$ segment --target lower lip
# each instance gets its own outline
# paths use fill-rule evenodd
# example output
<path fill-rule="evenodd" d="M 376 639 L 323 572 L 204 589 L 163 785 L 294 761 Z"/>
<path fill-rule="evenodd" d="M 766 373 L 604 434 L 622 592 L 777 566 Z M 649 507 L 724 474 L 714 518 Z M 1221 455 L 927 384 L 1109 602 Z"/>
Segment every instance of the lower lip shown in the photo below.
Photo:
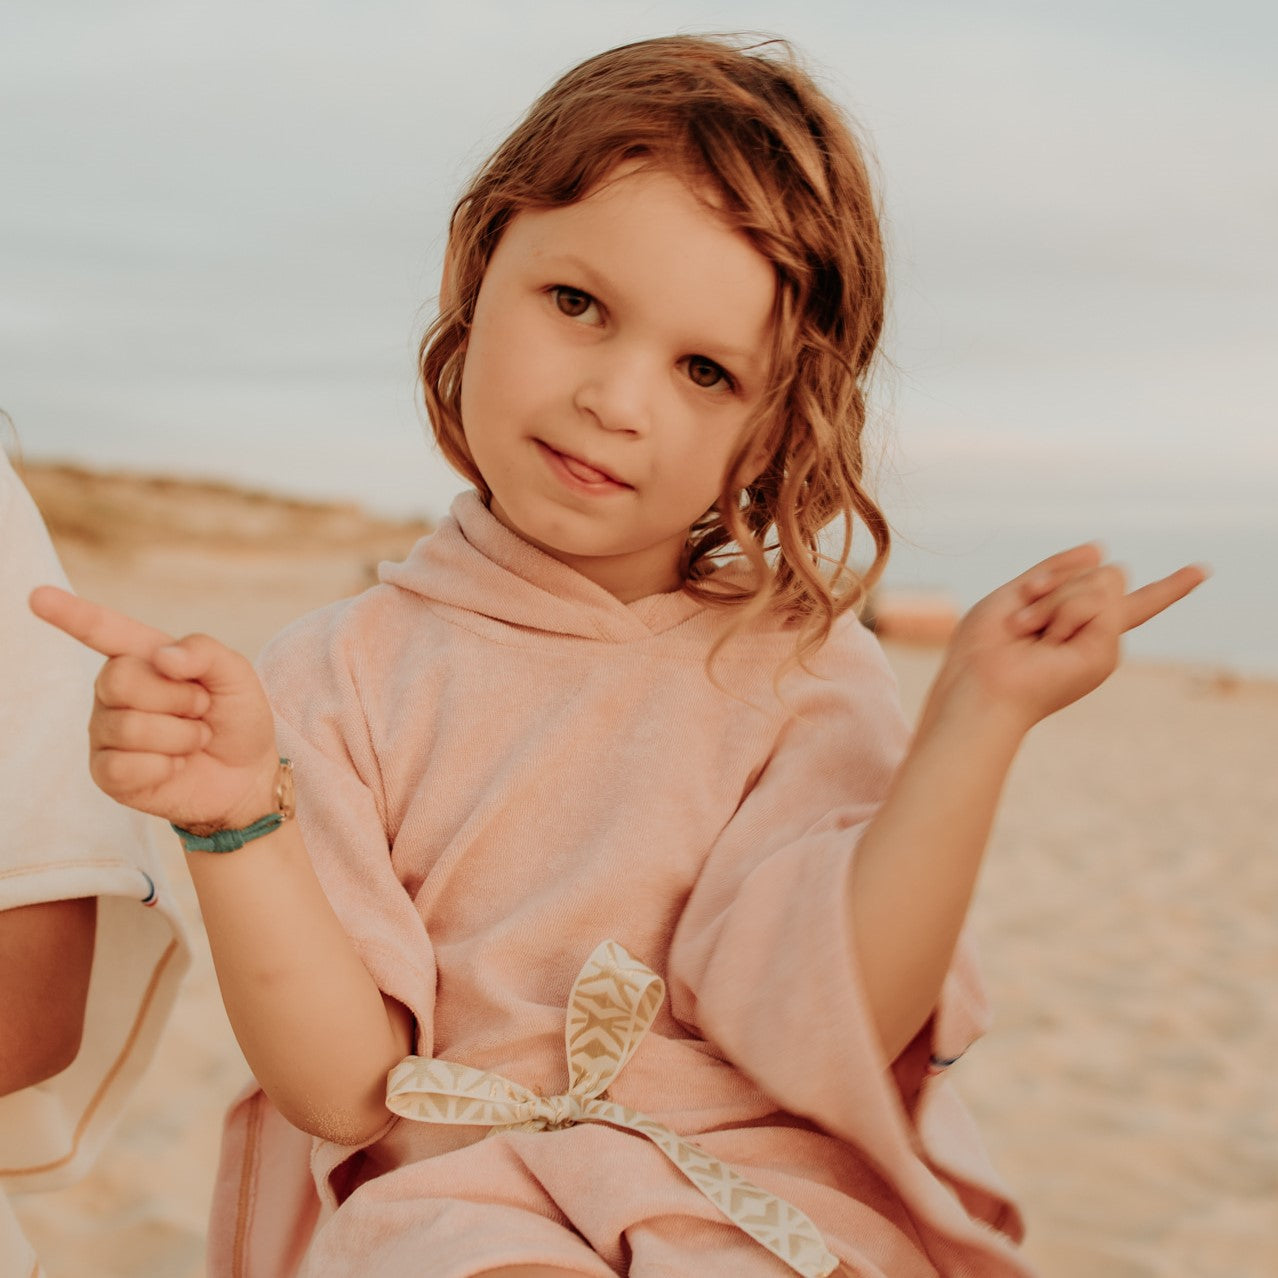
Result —
<path fill-rule="evenodd" d="M 598 496 L 630 491 L 631 486 L 608 478 L 602 478 L 598 480 L 584 480 L 570 469 L 560 453 L 538 440 L 536 446 L 559 481 L 567 487 L 578 492 Z"/>

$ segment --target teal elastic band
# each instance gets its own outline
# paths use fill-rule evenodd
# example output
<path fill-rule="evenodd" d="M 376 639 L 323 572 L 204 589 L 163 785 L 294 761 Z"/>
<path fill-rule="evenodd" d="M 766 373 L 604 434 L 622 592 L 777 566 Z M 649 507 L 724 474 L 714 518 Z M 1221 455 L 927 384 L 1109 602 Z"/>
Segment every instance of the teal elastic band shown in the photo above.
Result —
<path fill-rule="evenodd" d="M 222 853 L 240 849 L 247 843 L 271 833 L 282 824 L 285 818 L 281 812 L 274 812 L 263 817 L 246 827 L 240 829 L 220 830 L 206 837 L 196 835 L 171 823 L 171 828 L 177 833 L 186 852 L 196 851 Z"/>

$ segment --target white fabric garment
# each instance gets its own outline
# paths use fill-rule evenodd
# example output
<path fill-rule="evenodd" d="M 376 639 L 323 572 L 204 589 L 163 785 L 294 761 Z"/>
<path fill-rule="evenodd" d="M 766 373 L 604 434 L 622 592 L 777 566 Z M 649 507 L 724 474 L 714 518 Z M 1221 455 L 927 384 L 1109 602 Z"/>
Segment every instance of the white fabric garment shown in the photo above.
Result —
<path fill-rule="evenodd" d="M 81 1050 L 72 1065 L 52 1079 L 0 1099 L 0 1274 L 23 1278 L 38 1271 L 32 1250 L 23 1238 L 7 1202 L 6 1194 L 58 1187 L 82 1175 L 102 1147 L 125 1100 L 150 1059 L 189 959 L 177 904 L 168 889 L 144 819 L 103 796 L 88 775 L 86 727 L 100 658 L 34 617 L 26 604 L 36 584 L 67 584 L 35 506 L 5 457 L 0 456 L 0 779 L 4 834 L 0 842 L 0 910 L 62 899 L 98 897 L 96 942 Z"/>

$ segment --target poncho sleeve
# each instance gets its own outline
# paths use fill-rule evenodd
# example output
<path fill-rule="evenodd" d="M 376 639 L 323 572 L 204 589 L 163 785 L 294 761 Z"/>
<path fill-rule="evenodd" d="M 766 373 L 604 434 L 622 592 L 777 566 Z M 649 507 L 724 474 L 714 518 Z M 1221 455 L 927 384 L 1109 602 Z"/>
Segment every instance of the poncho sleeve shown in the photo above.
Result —
<path fill-rule="evenodd" d="M 711 850 L 678 922 L 668 966 L 673 1011 L 781 1104 L 856 1146 L 927 1212 L 949 1213 L 956 1192 L 970 1213 L 1015 1234 L 1020 1227 L 964 1116 L 945 1095 L 941 1074 L 987 1026 L 987 1003 L 967 940 L 959 947 L 932 1016 L 896 1061 L 886 1060 L 866 1005 L 853 930 L 849 887 L 858 841 L 883 800 L 909 742 L 894 679 L 877 643 L 855 620 L 842 621 L 808 672 L 798 672 L 780 688 L 789 713 L 774 748 Z"/>

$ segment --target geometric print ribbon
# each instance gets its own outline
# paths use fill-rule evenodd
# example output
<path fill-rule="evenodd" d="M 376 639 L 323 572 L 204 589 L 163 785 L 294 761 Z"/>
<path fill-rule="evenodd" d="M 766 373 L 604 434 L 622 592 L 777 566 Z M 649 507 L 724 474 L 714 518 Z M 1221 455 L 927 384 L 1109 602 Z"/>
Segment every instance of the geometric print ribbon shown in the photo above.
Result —
<path fill-rule="evenodd" d="M 652 1023 L 664 997 L 664 981 L 614 941 L 605 941 L 591 954 L 573 985 L 564 1033 L 570 1085 L 564 1094 L 544 1098 L 500 1075 L 441 1060 L 409 1056 L 389 1072 L 386 1105 L 396 1115 L 428 1123 L 490 1126 L 494 1132 L 556 1130 L 584 1122 L 599 1122 L 633 1131 L 651 1140 L 727 1218 L 805 1278 L 825 1278 L 839 1266 L 812 1222 L 794 1206 L 754 1185 L 720 1161 L 644 1115 L 608 1100 L 603 1094 L 635 1052 Z"/>

